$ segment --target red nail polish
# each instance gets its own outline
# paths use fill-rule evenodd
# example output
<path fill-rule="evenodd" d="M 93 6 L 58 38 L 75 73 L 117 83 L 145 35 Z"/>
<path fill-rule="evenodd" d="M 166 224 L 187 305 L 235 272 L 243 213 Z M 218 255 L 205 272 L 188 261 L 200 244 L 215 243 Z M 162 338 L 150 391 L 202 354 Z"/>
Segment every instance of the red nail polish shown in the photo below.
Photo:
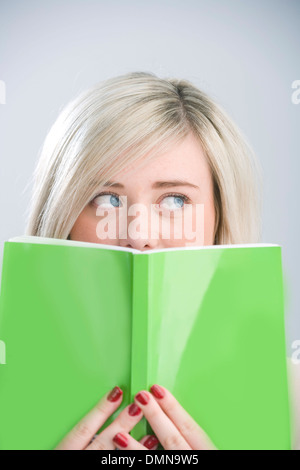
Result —
<path fill-rule="evenodd" d="M 111 391 L 107 397 L 107 400 L 114 402 L 118 400 L 122 394 L 123 392 L 120 388 L 116 386 L 112 391 L 111 389 Z"/>
<path fill-rule="evenodd" d="M 123 447 L 127 447 L 128 445 L 128 441 L 127 437 L 120 433 L 119 433 L 114 436 L 113 440 L 116 444 L 121 446 Z"/>
<path fill-rule="evenodd" d="M 138 401 L 142 404 L 145 405 L 149 402 L 150 398 L 149 397 L 146 393 L 142 392 L 139 392 L 135 397 L 137 401 Z"/>
<path fill-rule="evenodd" d="M 141 411 L 142 411 L 140 407 L 139 407 L 134 403 L 132 404 L 131 405 L 128 410 L 129 415 L 134 416 L 135 416 L 141 413 Z"/>
<path fill-rule="evenodd" d="M 151 390 L 151 391 L 155 397 L 159 399 L 164 397 L 165 396 L 165 392 L 164 391 L 161 387 L 157 385 L 153 385 L 150 390 Z"/>
<path fill-rule="evenodd" d="M 144 441 L 144 446 L 148 448 L 149 449 L 151 449 L 157 445 L 159 441 L 158 440 L 155 436 L 150 436 L 150 438 L 149 436 L 145 442 Z"/>

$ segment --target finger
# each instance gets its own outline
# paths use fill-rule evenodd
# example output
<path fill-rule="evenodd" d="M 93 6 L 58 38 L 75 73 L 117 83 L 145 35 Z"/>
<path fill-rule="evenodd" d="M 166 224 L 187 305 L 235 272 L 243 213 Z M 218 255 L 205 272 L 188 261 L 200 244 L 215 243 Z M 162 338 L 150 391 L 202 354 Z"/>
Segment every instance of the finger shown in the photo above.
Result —
<path fill-rule="evenodd" d="M 123 392 L 119 387 L 114 387 L 114 389 L 107 393 L 97 404 L 67 435 L 55 449 L 56 450 L 81 450 L 85 448 L 99 429 L 105 423 L 109 416 L 113 414 L 122 402 Z"/>
<path fill-rule="evenodd" d="M 155 450 L 158 448 L 159 442 L 155 435 L 146 435 L 139 441 L 143 446 L 150 450 Z"/>
<path fill-rule="evenodd" d="M 116 444 L 118 449 L 123 450 L 150 450 L 148 449 L 154 450 L 158 445 L 158 440 L 153 436 L 146 436 L 140 441 L 136 441 L 130 434 L 126 433 L 117 433 L 113 438 L 114 443 Z"/>
<path fill-rule="evenodd" d="M 169 450 L 177 449 L 184 450 L 191 450 L 191 447 L 177 428 L 167 415 L 164 412 L 153 396 L 148 391 L 140 391 L 135 397 L 135 401 L 141 408 L 145 417 L 150 424 L 152 429 L 156 435 L 164 449 Z"/>
<path fill-rule="evenodd" d="M 186 441 L 191 447 L 192 449 L 205 450 L 217 450 L 211 440 L 201 427 L 196 422 L 179 403 L 171 393 L 164 387 L 157 385 L 153 385 L 151 388 L 151 394 L 164 412 L 170 419 L 178 429 Z M 145 415 L 147 419 L 146 412 Z"/>
<path fill-rule="evenodd" d="M 143 415 L 141 408 L 137 404 L 133 403 L 123 409 L 111 424 L 98 434 L 94 440 L 89 445 L 85 450 L 113 450 L 116 448 L 116 444 L 113 440 L 114 436 L 119 433 L 123 433 L 125 434 L 129 433 L 138 422 L 142 419 Z"/>

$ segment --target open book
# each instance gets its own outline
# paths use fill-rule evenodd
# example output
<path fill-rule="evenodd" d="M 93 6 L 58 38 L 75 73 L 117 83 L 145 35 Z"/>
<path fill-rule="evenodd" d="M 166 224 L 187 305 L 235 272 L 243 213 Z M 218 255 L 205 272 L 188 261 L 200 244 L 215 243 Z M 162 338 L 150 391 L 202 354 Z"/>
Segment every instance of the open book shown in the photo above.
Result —
<path fill-rule="evenodd" d="M 47 238 L 23 236 L 11 239 L 4 244 L 0 309 L 0 338 L 2 346 L 2 360 L 0 364 L 0 449 L 53 449 L 79 420 L 116 384 L 123 389 L 123 403 L 100 430 L 105 429 L 123 408 L 132 402 L 136 393 L 157 383 L 167 388 L 220 449 L 291 449 L 290 410 L 287 376 L 281 246 L 271 244 L 224 245 L 141 251 L 116 246 Z M 138 440 L 152 431 L 144 416 L 130 434 Z"/>

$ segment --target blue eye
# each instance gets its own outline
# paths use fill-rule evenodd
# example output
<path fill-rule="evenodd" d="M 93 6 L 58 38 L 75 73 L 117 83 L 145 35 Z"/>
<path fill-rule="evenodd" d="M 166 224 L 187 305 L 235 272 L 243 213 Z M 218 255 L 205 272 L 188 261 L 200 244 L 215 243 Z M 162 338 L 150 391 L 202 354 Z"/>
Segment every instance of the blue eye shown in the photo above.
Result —
<path fill-rule="evenodd" d="M 167 200 L 167 203 L 161 203 L 165 208 L 169 210 L 173 210 L 182 209 L 184 205 L 185 201 L 186 203 L 188 199 L 186 196 L 179 196 L 175 194 L 173 196 L 172 194 L 163 198 L 163 201 Z"/>
<path fill-rule="evenodd" d="M 119 198 L 116 194 L 110 193 L 101 193 L 94 198 L 93 201 L 94 202 L 98 199 L 100 199 L 100 201 L 102 197 L 102 201 L 105 205 L 109 204 L 112 204 L 112 206 L 117 208 L 121 206 L 117 205 L 120 203 Z M 97 206 L 101 204 L 95 203 Z M 102 203 L 101 206 L 103 207 Z"/>
<path fill-rule="evenodd" d="M 105 192 L 96 196 L 92 201 L 96 206 L 100 206 L 105 208 L 113 207 L 117 208 L 121 207 L 120 204 L 120 200 L 118 195 L 113 193 Z M 167 209 L 172 211 L 174 210 L 183 209 L 185 203 L 189 202 L 189 198 L 187 196 L 178 194 L 169 194 L 163 197 L 162 201 L 169 200 L 169 202 L 163 204 Z M 99 203 L 94 202 L 100 199 Z M 173 204 L 175 202 L 175 209 Z"/>

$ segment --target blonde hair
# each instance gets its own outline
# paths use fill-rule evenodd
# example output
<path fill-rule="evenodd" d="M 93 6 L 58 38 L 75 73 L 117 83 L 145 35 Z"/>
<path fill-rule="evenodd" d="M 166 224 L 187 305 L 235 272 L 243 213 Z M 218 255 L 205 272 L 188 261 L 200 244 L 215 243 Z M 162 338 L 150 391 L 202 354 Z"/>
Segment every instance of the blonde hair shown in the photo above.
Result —
<path fill-rule="evenodd" d="M 169 78 L 161 79 L 151 73 L 134 72 L 104 81 L 82 93 L 64 108 L 48 133 L 33 175 L 34 184 L 25 235 L 59 238 L 67 238 L 77 218 L 94 195 L 98 187 L 109 180 L 129 164 L 149 155 L 149 159 L 166 149 L 169 145 L 178 142 L 191 132 L 199 139 L 206 156 L 213 177 L 216 218 L 214 244 L 257 243 L 261 239 L 262 173 L 259 164 L 241 132 L 222 109 L 205 94 L 188 81 Z"/>

